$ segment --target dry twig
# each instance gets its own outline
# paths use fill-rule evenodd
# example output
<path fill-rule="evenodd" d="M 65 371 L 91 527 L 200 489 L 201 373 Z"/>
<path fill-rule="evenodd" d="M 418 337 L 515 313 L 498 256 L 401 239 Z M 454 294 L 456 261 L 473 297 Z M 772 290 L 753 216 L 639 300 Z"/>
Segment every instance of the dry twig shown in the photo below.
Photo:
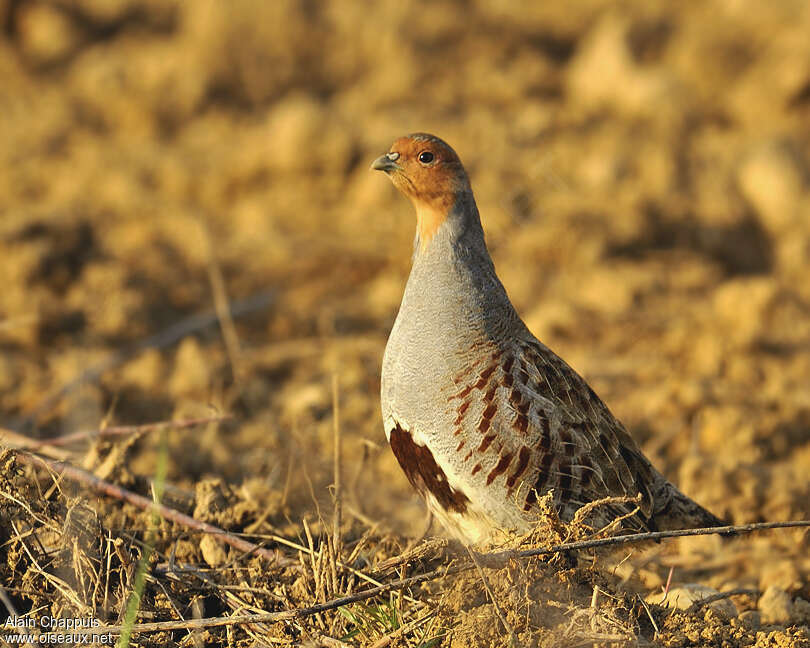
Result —
<path fill-rule="evenodd" d="M 61 436 L 43 439 L 35 439 L 12 431 L 0 430 L 0 432 L 15 448 L 31 450 L 37 450 L 44 447 L 60 447 L 88 439 L 103 438 L 126 437 L 150 432 L 164 428 L 178 430 L 196 426 L 222 422 L 231 419 L 231 415 L 216 415 L 218 416 L 205 417 L 174 421 L 162 421 L 148 424 L 125 426 L 110 426 L 95 430 L 81 431 Z"/>
<path fill-rule="evenodd" d="M 700 609 L 700 608 L 720 600 L 724 600 L 733 596 L 742 595 L 759 596 L 760 591 L 756 589 L 738 588 L 723 592 L 718 593 L 698 600 L 691 604 L 689 608 L 686 609 L 686 613 L 689 614 L 693 613 Z"/>
<path fill-rule="evenodd" d="M 471 560 L 478 573 L 488 597 L 492 604 L 497 616 L 506 632 L 509 636 L 510 644 L 513 648 L 517 648 L 518 644 L 517 635 L 502 610 L 498 602 L 487 578 L 480 564 L 477 560 L 474 552 L 470 547 L 466 547 Z"/>
<path fill-rule="evenodd" d="M 238 384 L 243 378 L 245 373 L 242 358 L 241 347 L 232 316 L 224 279 L 217 258 L 209 230 L 201 220 L 201 228 L 208 254 L 208 262 L 207 266 L 217 318 L 219 323 L 234 378 Z"/>
<path fill-rule="evenodd" d="M 105 359 L 87 369 L 75 378 L 50 394 L 24 419 L 13 427 L 23 428 L 33 424 L 39 416 L 50 411 L 66 396 L 85 384 L 95 382 L 106 372 L 118 366 L 147 349 L 154 348 L 163 348 L 171 346 L 190 334 L 198 332 L 217 323 L 221 320 L 215 310 L 191 315 L 155 334 L 143 339 L 124 349 L 114 351 Z M 262 292 L 234 302 L 229 305 L 230 316 L 234 318 L 267 308 L 275 300 L 275 291 L 270 290 Z"/>
<path fill-rule="evenodd" d="M 430 619 L 436 616 L 437 610 L 432 610 L 421 617 L 401 626 L 397 629 L 387 634 L 378 640 L 373 644 L 368 648 L 385 648 L 397 639 L 406 635 L 412 632 Z"/>
<path fill-rule="evenodd" d="M 186 527 L 212 535 L 220 541 L 246 553 L 254 553 L 278 565 L 287 565 L 296 564 L 293 560 L 273 551 L 261 547 L 217 527 L 201 521 L 116 485 L 101 479 L 89 472 L 62 461 L 55 461 L 22 451 L 15 451 L 16 458 L 26 465 L 43 467 L 60 476 L 84 485 L 104 495 L 125 501 L 145 511 L 153 511 L 161 517 Z"/>
<path fill-rule="evenodd" d="M 341 540 L 342 512 L 342 441 L 339 414 L 339 397 L 338 376 L 335 372 L 332 377 L 333 417 L 334 457 L 334 507 L 333 530 L 333 546 L 337 558 L 342 554 Z"/>
<path fill-rule="evenodd" d="M 810 527 L 810 520 L 796 520 L 792 521 L 754 523 L 745 525 L 673 530 L 638 533 L 590 540 L 586 540 L 558 545 L 547 548 L 538 548 L 520 551 L 514 551 L 496 552 L 490 555 L 496 557 L 500 554 L 508 558 L 523 558 L 553 554 L 568 551 L 622 545 L 669 538 L 705 535 L 721 535 L 750 533 L 755 531 L 782 528 L 793 528 Z"/>

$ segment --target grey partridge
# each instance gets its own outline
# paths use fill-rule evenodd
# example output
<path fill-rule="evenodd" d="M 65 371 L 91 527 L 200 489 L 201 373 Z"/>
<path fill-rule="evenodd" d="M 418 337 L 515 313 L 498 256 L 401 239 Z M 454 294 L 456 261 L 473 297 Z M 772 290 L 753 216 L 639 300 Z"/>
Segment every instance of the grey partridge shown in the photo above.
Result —
<path fill-rule="evenodd" d="M 570 521 L 580 506 L 608 497 L 639 497 L 638 503 L 620 502 L 595 508 L 592 523 L 603 525 L 625 516 L 620 526 L 629 531 L 723 525 L 722 521 L 683 494 L 652 466 L 627 431 L 579 374 L 531 334 L 511 303 L 490 258 L 469 179 L 457 154 L 441 138 L 418 132 L 395 140 L 388 153 L 375 160 L 371 168 L 383 171 L 416 208 L 417 224 L 412 266 L 400 308 L 386 347 L 382 366 L 381 399 L 385 433 L 396 458 L 412 485 L 426 497 L 429 506 L 451 533 L 471 543 L 493 539 L 496 530 L 527 531 L 538 516 L 538 498 L 550 492 L 561 519 Z"/>

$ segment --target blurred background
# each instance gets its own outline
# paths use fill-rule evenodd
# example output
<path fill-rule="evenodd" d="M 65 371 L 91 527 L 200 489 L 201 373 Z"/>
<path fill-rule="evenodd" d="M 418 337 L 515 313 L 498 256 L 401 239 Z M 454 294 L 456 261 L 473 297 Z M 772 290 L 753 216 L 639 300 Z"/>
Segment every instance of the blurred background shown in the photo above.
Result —
<path fill-rule="evenodd" d="M 237 417 L 229 424 L 171 435 L 170 482 L 188 487 L 212 475 L 252 488 L 277 520 L 309 514 L 331 483 L 334 376 L 345 445 L 347 507 L 353 516 L 409 535 L 417 532 L 425 515 L 385 444 L 379 413 L 379 365 L 409 269 L 414 218 L 410 205 L 368 164 L 402 134 L 418 130 L 436 133 L 456 149 L 470 172 L 496 268 L 529 328 L 585 376 L 667 476 L 712 510 L 737 522 L 810 516 L 810 4 L 801 1 L 627 2 L 528 3 L 506 0 L 396 2 L 105 0 L 0 1 L 0 426 L 44 437 L 101 426 L 228 412 Z M 152 443 L 135 443 L 113 477 L 154 473 Z M 809 568 L 807 555 L 773 567 L 794 591 Z"/>

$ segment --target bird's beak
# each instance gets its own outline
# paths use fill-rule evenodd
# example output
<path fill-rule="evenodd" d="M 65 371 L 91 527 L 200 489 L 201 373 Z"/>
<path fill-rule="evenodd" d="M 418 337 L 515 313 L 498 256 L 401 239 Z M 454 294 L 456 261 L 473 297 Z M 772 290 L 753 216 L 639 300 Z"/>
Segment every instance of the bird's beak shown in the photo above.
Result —
<path fill-rule="evenodd" d="M 403 168 L 399 165 L 386 154 L 378 158 L 372 163 L 371 168 L 373 170 L 383 171 L 387 173 L 393 171 Z"/>

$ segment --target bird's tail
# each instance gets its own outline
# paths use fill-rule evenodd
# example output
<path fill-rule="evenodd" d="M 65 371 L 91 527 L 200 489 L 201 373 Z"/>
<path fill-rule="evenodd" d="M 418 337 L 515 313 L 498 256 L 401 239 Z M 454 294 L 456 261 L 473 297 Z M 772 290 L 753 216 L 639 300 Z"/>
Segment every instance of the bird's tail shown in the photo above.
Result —
<path fill-rule="evenodd" d="M 662 500 L 666 502 L 663 508 L 655 513 L 654 519 L 656 527 L 660 530 L 670 530 L 728 526 L 728 522 L 718 517 L 682 493 L 671 483 L 666 483 L 665 488 L 668 492 Z"/>

